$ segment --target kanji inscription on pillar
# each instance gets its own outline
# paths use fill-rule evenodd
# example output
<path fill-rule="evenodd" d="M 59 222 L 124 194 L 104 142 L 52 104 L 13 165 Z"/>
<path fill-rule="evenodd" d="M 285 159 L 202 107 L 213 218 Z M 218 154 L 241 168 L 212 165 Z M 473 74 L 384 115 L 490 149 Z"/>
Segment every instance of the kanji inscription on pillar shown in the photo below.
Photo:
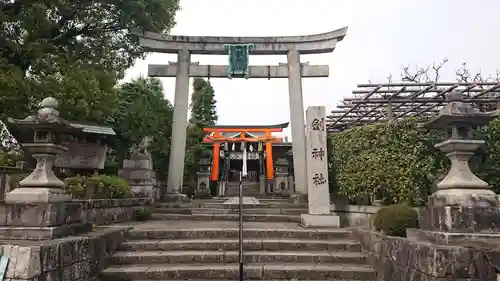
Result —
<path fill-rule="evenodd" d="M 320 215 L 330 214 L 330 201 L 328 175 L 327 145 L 326 144 L 327 139 L 325 119 L 326 117 L 326 109 L 322 106 L 313 106 L 306 109 L 306 126 L 307 132 L 306 136 L 307 150 L 307 167 L 308 189 L 308 194 L 309 214 Z"/>

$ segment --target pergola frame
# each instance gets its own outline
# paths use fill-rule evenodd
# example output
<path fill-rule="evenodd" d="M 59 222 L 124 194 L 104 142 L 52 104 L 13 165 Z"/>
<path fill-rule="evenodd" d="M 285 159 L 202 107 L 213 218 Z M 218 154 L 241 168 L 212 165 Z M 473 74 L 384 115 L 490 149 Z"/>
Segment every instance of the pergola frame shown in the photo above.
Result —
<path fill-rule="evenodd" d="M 406 83 L 366 84 L 357 84 L 358 89 L 353 91 L 353 97 L 344 99 L 337 109 L 331 111 L 331 115 L 327 116 L 328 122 L 327 126 L 330 132 L 336 132 L 344 130 L 354 126 L 364 125 L 384 121 L 390 121 L 401 118 L 413 116 L 426 119 L 437 113 L 447 102 L 445 98 L 446 94 L 452 92 L 460 92 L 465 94 L 464 102 L 471 103 L 483 111 L 489 111 L 500 108 L 500 82 L 462 83 L 452 82 L 418 83 L 408 82 Z"/>

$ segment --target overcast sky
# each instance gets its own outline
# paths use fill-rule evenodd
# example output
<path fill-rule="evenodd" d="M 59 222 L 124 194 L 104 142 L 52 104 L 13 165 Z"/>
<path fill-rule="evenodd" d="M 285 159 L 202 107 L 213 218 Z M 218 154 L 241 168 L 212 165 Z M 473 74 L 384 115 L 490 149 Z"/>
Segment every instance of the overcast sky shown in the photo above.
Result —
<path fill-rule="evenodd" d="M 466 61 L 472 72 L 481 69 L 483 73 L 493 73 L 500 68 L 500 1 L 496 0 L 321 0 L 296 1 L 284 0 L 204 0 L 181 0 L 182 9 L 176 16 L 177 24 L 171 33 L 175 35 L 224 36 L 277 36 L 317 34 L 348 26 L 347 35 L 333 53 L 302 56 L 300 61 L 315 64 L 330 64 L 330 78 L 303 79 L 304 110 L 307 106 L 325 105 L 329 113 L 343 97 L 349 97 L 358 83 L 375 82 L 384 82 L 389 73 L 393 73 L 394 78 L 399 78 L 401 65 L 424 66 L 440 61 L 446 57 L 449 61 L 443 70 L 444 79 L 454 79 L 454 70 Z M 219 124 L 231 125 L 274 124 L 289 121 L 288 86 L 286 79 L 232 79 L 211 79 L 216 95 Z M 151 54 L 144 60 L 138 61 L 127 73 L 125 80 L 140 76 L 147 76 L 147 63 L 159 64 L 177 60 L 175 55 Z M 286 56 L 251 56 L 250 65 L 274 65 L 280 62 L 286 62 Z M 208 56 L 192 55 L 192 61 L 198 61 L 202 64 L 227 64 L 227 56 Z M 166 97 L 173 102 L 175 78 L 163 78 Z"/>

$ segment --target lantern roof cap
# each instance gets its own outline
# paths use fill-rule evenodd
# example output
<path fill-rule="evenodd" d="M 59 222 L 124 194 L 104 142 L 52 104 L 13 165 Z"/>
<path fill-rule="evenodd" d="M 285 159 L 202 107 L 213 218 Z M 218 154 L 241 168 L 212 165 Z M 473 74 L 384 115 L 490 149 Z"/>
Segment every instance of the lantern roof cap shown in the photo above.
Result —
<path fill-rule="evenodd" d="M 444 129 L 454 124 L 468 125 L 473 127 L 482 125 L 487 123 L 498 116 L 500 115 L 500 111 L 486 112 L 482 112 L 469 104 L 462 101 L 465 97 L 464 93 L 456 92 L 452 92 L 446 95 L 446 98 L 449 102 L 439 112 L 437 117 L 423 124 L 423 127 L 430 129 L 439 130 Z"/>

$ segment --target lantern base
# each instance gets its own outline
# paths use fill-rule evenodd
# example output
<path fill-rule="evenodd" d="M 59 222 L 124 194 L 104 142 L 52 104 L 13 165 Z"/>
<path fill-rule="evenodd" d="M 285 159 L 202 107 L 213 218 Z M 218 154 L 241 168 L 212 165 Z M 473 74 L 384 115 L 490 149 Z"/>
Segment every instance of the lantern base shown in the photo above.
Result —
<path fill-rule="evenodd" d="M 163 195 L 161 199 L 165 202 L 178 203 L 186 203 L 190 202 L 190 198 L 184 194 L 180 193 L 167 193 Z"/>
<path fill-rule="evenodd" d="M 13 190 L 5 195 L 5 204 L 13 204 L 20 203 L 24 204 L 35 203 L 52 203 L 67 202 L 72 200 L 72 196 L 66 193 L 63 188 L 27 187 L 21 187 Z"/>
<path fill-rule="evenodd" d="M 308 194 L 302 194 L 296 193 L 291 195 L 289 201 L 292 203 L 299 205 L 303 205 L 308 203 Z"/>
<path fill-rule="evenodd" d="M 429 197 L 428 206 L 451 206 L 474 207 L 500 207 L 500 202 L 498 196 L 492 191 L 488 189 L 462 189 L 455 188 L 451 189 L 441 189 L 437 191 Z"/>
<path fill-rule="evenodd" d="M 340 217 L 335 215 L 328 215 L 324 214 L 322 215 L 306 214 L 302 214 L 301 217 L 301 226 L 304 228 L 336 228 L 340 227 Z"/>
<path fill-rule="evenodd" d="M 451 206 L 430 206 L 419 210 L 419 225 L 420 229 L 431 231 L 439 231 L 457 233 L 500 233 L 500 208 L 496 207 L 473 207 Z"/>

